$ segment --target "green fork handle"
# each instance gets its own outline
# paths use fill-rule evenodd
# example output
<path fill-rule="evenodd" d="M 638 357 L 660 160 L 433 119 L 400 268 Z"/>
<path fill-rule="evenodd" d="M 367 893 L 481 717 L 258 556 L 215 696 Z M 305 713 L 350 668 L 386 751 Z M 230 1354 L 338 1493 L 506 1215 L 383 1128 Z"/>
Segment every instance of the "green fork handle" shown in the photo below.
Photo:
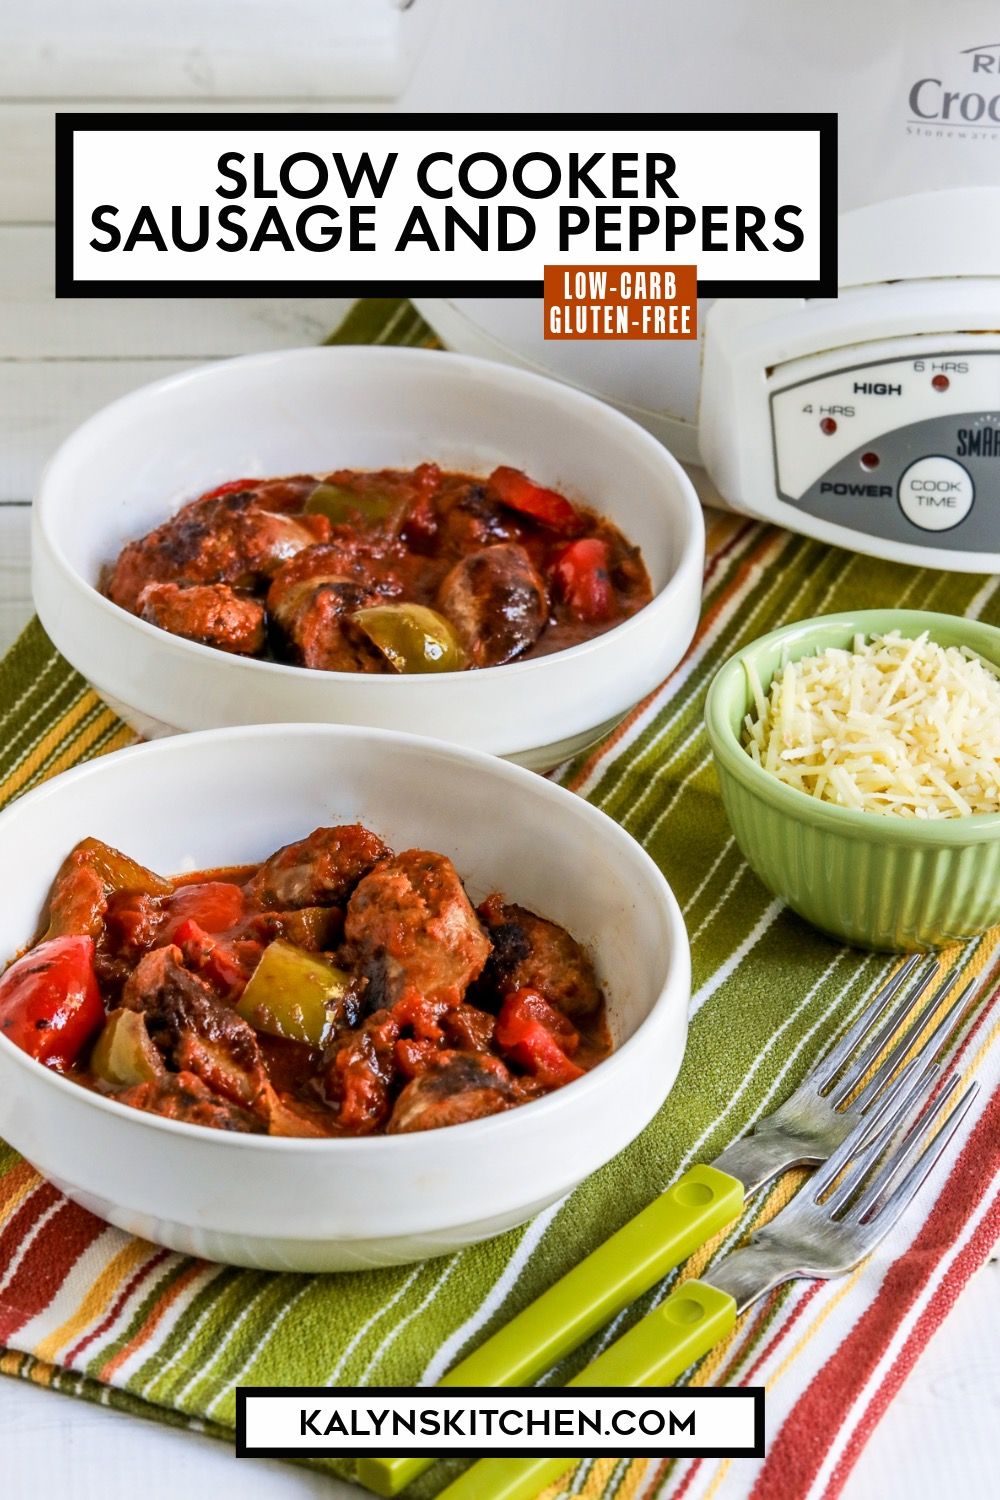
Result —
<path fill-rule="evenodd" d="M 499 1387 L 530 1384 L 688 1257 L 698 1247 L 742 1212 L 744 1188 L 737 1179 L 708 1165 L 693 1168 L 444 1376 L 441 1386 Z M 394 1496 L 436 1460 L 424 1457 L 396 1458 L 359 1458 L 357 1480 L 381 1496 Z M 635 1383 L 605 1379 L 604 1384 Z"/>
<path fill-rule="evenodd" d="M 706 1283 L 689 1281 L 674 1289 L 670 1296 L 569 1382 L 569 1386 L 628 1387 L 668 1385 L 730 1332 L 736 1320 L 736 1304 L 732 1297 Z M 475 1463 L 437 1496 L 437 1500 L 531 1500 L 580 1460 L 563 1458 L 524 1459 L 489 1458 Z"/>

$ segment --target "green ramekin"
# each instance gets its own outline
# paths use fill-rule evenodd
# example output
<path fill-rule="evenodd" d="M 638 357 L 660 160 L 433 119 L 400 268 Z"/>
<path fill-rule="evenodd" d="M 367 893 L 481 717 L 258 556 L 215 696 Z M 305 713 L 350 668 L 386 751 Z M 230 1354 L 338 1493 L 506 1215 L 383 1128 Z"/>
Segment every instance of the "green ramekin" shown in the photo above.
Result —
<path fill-rule="evenodd" d="M 752 662 L 766 691 L 784 656 L 791 661 L 833 647 L 849 647 L 855 635 L 897 631 L 910 638 L 926 631 L 941 646 L 964 645 L 1000 668 L 1000 629 L 960 617 L 923 611 L 880 609 L 827 615 L 786 626 L 758 639 L 731 658 L 715 675 L 706 702 L 706 723 L 726 809 L 738 846 L 763 883 L 810 923 L 848 943 L 877 950 L 904 951 L 935 949 L 974 935 L 1000 922 L 1000 812 L 927 822 L 842 808 L 813 798 L 785 784 L 756 765 L 740 744 L 740 726 L 754 704 L 743 663 Z"/>

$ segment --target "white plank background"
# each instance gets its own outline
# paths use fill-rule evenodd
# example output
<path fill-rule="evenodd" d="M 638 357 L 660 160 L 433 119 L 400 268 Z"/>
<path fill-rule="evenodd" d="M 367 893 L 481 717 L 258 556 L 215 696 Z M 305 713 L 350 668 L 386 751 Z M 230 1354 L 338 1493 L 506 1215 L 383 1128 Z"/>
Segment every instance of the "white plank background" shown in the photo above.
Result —
<path fill-rule="evenodd" d="M 409 5 L 398 0 L 296 0 L 250 5 L 243 0 L 150 0 L 88 0 L 84 6 L 68 0 L 6 0 L 0 30 L 0 96 L 28 100 L 42 96 L 79 100 L 127 95 L 143 99 L 294 98 L 391 98 L 405 82 L 407 54 L 433 3 Z"/>
<path fill-rule="evenodd" d="M 90 0 L 6 0 L 0 14 L 0 652 L 30 616 L 28 557 L 29 504 L 41 467 L 63 435 L 110 399 L 154 378 L 205 360 L 268 348 L 315 343 L 347 307 L 342 300 L 60 301 L 52 296 L 52 117 L 56 108 L 341 109 L 398 107 L 425 110 L 644 110 L 698 108 L 698 76 L 664 78 L 673 50 L 677 6 L 658 0 L 421 0 L 401 17 L 393 0 L 182 0 Z M 0 1381 L 0 1438 L 6 1495 L 71 1492 L 79 1500 L 175 1500 L 178 1494 L 236 1496 L 243 1500 L 329 1500 L 358 1492 L 286 1465 L 235 1461 L 223 1446 L 7 1380 Z M 846 1485 L 845 1500 L 990 1500 L 1000 1491 L 993 1454 L 1000 1395 L 1000 1271 L 995 1264 L 978 1274 L 904 1387 Z M 685 27 L 709 39 L 727 20 L 711 3 L 685 9 Z M 759 108 L 750 79 L 738 107 Z"/>

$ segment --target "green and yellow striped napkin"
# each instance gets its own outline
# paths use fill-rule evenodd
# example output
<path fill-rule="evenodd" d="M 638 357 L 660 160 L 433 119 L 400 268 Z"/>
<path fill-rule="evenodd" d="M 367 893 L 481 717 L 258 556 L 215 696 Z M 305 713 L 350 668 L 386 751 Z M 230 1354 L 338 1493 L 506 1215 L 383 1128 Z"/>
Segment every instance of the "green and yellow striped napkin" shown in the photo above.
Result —
<path fill-rule="evenodd" d="M 696 639 L 680 667 L 602 746 L 559 769 L 558 779 L 608 812 L 645 845 L 674 887 L 691 934 L 694 972 L 690 1041 L 680 1078 L 652 1125 L 620 1157 L 526 1227 L 450 1257 L 398 1269 L 324 1277 L 253 1272 L 187 1259 L 111 1229 L 65 1199 L 6 1147 L 0 1160 L 0 1370 L 65 1392 L 231 1440 L 238 1384 L 411 1385 L 430 1382 L 640 1208 L 690 1162 L 710 1159 L 790 1091 L 876 987 L 892 961 L 849 950 L 809 929 L 764 890 L 741 859 L 726 822 L 702 724 L 704 695 L 715 668 L 740 645 L 786 621 L 827 611 L 880 604 L 926 607 L 1000 621 L 998 580 L 902 567 L 850 554 L 733 516 L 709 515 L 703 613 Z M 955 1047 L 961 1067 L 985 1079 L 966 1142 L 876 1258 L 844 1282 L 781 1288 L 744 1317 L 731 1339 L 688 1376 L 695 1383 L 750 1382 L 767 1387 L 768 1456 L 763 1460 L 590 1460 L 579 1468 L 567 1489 L 586 1497 L 796 1497 L 836 1494 L 869 1432 L 933 1329 L 1000 1231 L 997 1026 L 994 1004 L 1000 945 L 996 932 L 951 955 L 951 963 L 989 975 L 985 999 Z M 0 800 L 9 799 L 79 760 L 126 745 L 132 737 L 52 647 L 35 621 L 0 666 Z M 431 344 L 434 337 L 407 302 L 382 300 L 359 304 L 333 342 Z M 785 1201 L 796 1181 L 787 1177 L 731 1231 L 695 1255 L 676 1275 L 693 1276 Z M 442 1463 L 413 1487 L 418 1500 L 433 1494 L 458 1465 Z M 606 1333 L 546 1377 L 558 1385 L 596 1352 Z M 619 1319 L 618 1332 L 658 1300 L 676 1276 Z M 325 1465 L 350 1477 L 350 1465 Z"/>

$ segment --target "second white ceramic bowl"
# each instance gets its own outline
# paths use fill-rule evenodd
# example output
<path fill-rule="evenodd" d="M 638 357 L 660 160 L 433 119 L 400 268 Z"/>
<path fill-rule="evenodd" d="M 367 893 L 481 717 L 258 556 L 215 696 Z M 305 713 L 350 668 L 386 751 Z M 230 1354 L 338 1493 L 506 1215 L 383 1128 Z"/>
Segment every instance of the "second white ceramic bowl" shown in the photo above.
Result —
<path fill-rule="evenodd" d="M 506 756 L 537 769 L 550 767 L 601 735 L 674 668 L 692 638 L 698 617 L 704 544 L 702 516 L 692 485 L 681 467 L 655 439 L 607 405 L 549 379 L 480 360 L 435 351 L 371 347 L 299 349 L 231 360 L 148 386 L 97 413 L 66 441 L 45 472 L 34 509 L 33 588 L 38 615 L 54 643 L 123 718 L 147 738 L 182 730 L 276 721 L 335 722 L 409 731 Z M 232 478 L 352 468 L 407 467 L 429 459 L 449 468 L 487 474 L 498 463 L 512 464 L 607 515 L 642 549 L 656 594 L 650 605 L 620 626 L 582 645 L 538 659 L 474 672 L 404 677 L 328 672 L 239 658 L 170 635 L 112 605 L 96 589 L 102 569 L 130 538 L 140 536 L 199 493 Z"/>
<path fill-rule="evenodd" d="M 176 737 L 104 757 L 47 782 L 0 814 L 0 865 L 11 872 L 0 908 L 0 967 L 31 940 L 59 862 L 80 837 L 96 835 L 162 872 L 253 862 L 321 824 L 363 820 L 398 850 L 422 846 L 451 856 L 476 901 L 494 889 L 564 925 L 589 948 L 607 994 L 615 1051 L 593 1071 L 560 1091 L 496 1117 L 413 1135 L 327 1140 L 285 1139 L 233 1134 L 166 1120 L 113 1102 L 50 1071 L 0 1036 L 0 1134 L 70 1197 L 130 1232 L 206 1258 L 277 1269 L 324 1271 L 403 1262 L 450 1251 L 523 1222 L 615 1155 L 651 1120 L 674 1082 L 684 1051 L 690 981 L 689 947 L 680 911 L 660 872 L 638 844 L 602 813 L 568 791 L 494 758 L 397 734 L 309 725 L 256 727 Z"/>

